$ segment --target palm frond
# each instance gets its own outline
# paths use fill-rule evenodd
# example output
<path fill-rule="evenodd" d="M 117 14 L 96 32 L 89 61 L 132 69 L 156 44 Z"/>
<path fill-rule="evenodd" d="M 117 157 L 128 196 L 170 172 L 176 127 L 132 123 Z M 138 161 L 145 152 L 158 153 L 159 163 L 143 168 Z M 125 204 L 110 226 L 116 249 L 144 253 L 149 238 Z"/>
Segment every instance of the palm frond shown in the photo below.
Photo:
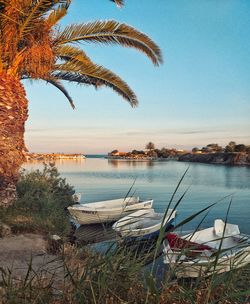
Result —
<path fill-rule="evenodd" d="M 35 3 L 32 1 L 30 1 L 30 8 L 25 17 L 21 26 L 20 25 L 19 33 L 18 33 L 21 38 L 23 34 L 23 33 L 29 29 L 32 25 L 34 21 L 35 21 L 42 16 L 50 9 L 54 6 L 54 1 L 48 0 L 40 0 Z"/>
<path fill-rule="evenodd" d="M 118 44 L 127 47 L 131 47 L 141 51 L 149 57 L 155 65 L 159 65 L 163 61 L 161 51 L 157 44 L 151 40 L 148 36 L 141 32 L 130 26 L 113 20 L 107 21 L 98 21 L 81 24 L 75 24 L 68 26 L 62 31 L 58 35 L 55 39 L 55 44 L 63 44 L 75 42 L 90 42 L 112 44 Z"/>
<path fill-rule="evenodd" d="M 124 5 L 124 1 L 122 0 L 110 0 L 113 2 L 119 7 L 122 7 Z"/>
<path fill-rule="evenodd" d="M 24 33 L 28 32 L 33 29 L 32 28 L 35 22 L 49 12 L 50 10 L 58 8 L 58 4 L 60 7 L 60 4 L 65 7 L 68 7 L 71 1 L 72 0 L 40 0 L 36 1 L 30 0 L 28 5 L 26 5 L 25 15 L 25 19 L 24 17 L 23 20 L 22 24 L 19 29 L 19 37 L 22 37 Z"/>
<path fill-rule="evenodd" d="M 100 82 L 98 78 L 90 77 L 86 75 L 81 74 L 72 72 L 64 72 L 62 71 L 58 72 L 58 71 L 52 73 L 52 77 L 55 79 L 57 79 L 71 82 L 75 82 L 76 84 L 91 85 L 95 87 L 96 88 L 98 88 L 103 85 Z"/>
<path fill-rule="evenodd" d="M 58 23 L 67 13 L 68 7 L 69 7 L 69 3 L 65 3 L 65 4 L 60 5 L 50 13 L 48 17 L 46 19 L 47 24 L 51 27 Z"/>
<path fill-rule="evenodd" d="M 54 79 L 52 78 L 50 79 L 43 79 L 47 82 L 51 84 L 61 91 L 65 96 L 68 100 L 72 108 L 75 109 L 75 106 L 73 100 L 70 96 L 68 92 L 65 88 L 60 82 L 58 79 Z"/>
<path fill-rule="evenodd" d="M 133 108 L 138 105 L 138 101 L 135 94 L 127 84 L 118 76 L 111 71 L 103 67 L 98 65 L 91 62 L 87 64 L 83 62 L 79 61 L 69 61 L 62 64 L 57 64 L 55 67 L 55 72 L 52 74 L 54 78 L 73 82 L 93 85 L 97 87 L 101 85 L 104 85 L 111 88 L 126 100 L 127 100 Z"/>
<path fill-rule="evenodd" d="M 25 51 L 24 49 L 22 50 L 16 54 L 14 58 L 11 66 L 8 70 L 8 73 L 13 75 L 17 75 L 18 73 L 18 69 L 20 64 L 23 60 L 25 56 Z"/>
<path fill-rule="evenodd" d="M 155 65 L 159 65 L 162 61 L 162 56 L 159 47 L 146 35 L 128 25 L 111 20 L 109 21 L 99 21 L 67 26 L 64 30 L 59 30 L 54 27 L 66 14 L 69 6 L 72 0 L 0 0 L 0 34 L 1 38 L 0 47 L 0 70 L 5 70 L 22 78 L 37 79 L 43 79 L 55 86 L 66 96 L 73 108 L 74 106 L 72 99 L 62 84 L 61 80 L 71 81 L 77 83 L 91 85 L 97 88 L 101 86 L 106 86 L 111 88 L 129 102 L 132 106 L 136 106 L 138 102 L 135 94 L 127 84 L 117 75 L 111 71 L 101 66 L 94 63 L 90 59 L 81 48 L 77 47 L 77 42 L 90 42 L 106 44 L 116 44 L 121 46 L 134 48 L 141 51 L 149 57 Z M 119 6 L 123 6 L 124 0 L 110 0 Z"/>
<path fill-rule="evenodd" d="M 82 49 L 75 47 L 74 46 L 65 44 L 66 45 L 59 45 L 55 47 L 54 47 L 53 51 L 56 57 L 63 60 L 73 60 L 80 61 L 87 64 L 92 61 L 90 59 Z"/>

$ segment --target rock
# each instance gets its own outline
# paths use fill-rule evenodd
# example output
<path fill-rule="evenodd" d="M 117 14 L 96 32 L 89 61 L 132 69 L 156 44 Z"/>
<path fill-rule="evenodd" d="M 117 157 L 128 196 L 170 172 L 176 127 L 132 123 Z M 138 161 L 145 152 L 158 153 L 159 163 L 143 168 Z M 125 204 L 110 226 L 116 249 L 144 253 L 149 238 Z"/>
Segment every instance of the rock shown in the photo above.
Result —
<path fill-rule="evenodd" d="M 62 240 L 60 239 L 62 238 L 57 235 L 52 235 L 51 238 L 52 240 L 57 241 Z"/>
<path fill-rule="evenodd" d="M 11 229 L 9 226 L 3 223 L 0 223 L 0 237 L 2 238 L 8 236 L 10 236 L 12 234 Z"/>
<path fill-rule="evenodd" d="M 16 187 L 14 185 L 10 185 L 4 186 L 1 185 L 0 190 L 0 207 L 6 208 L 12 205 L 16 199 Z"/>
<path fill-rule="evenodd" d="M 51 254 L 58 254 L 61 250 L 63 245 L 63 241 L 61 237 L 57 235 L 53 235 L 49 237 L 48 242 L 47 248 L 47 252 Z"/>

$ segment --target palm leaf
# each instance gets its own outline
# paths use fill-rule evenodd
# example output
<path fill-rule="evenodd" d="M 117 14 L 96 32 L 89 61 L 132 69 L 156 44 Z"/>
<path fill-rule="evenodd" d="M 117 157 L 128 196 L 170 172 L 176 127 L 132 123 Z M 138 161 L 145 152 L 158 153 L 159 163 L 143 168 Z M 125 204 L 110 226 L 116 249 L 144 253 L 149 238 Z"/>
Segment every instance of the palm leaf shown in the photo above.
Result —
<path fill-rule="evenodd" d="M 58 71 L 52 73 L 52 77 L 56 79 L 63 80 L 71 82 L 74 82 L 78 84 L 82 84 L 95 86 L 97 88 L 101 86 L 102 86 L 98 78 L 91 77 L 77 73 L 69 72 Z"/>
<path fill-rule="evenodd" d="M 138 102 L 135 94 L 127 84 L 121 78 L 111 71 L 99 65 L 90 62 L 87 64 L 83 62 L 79 61 L 69 61 L 62 64 L 55 65 L 55 72 L 52 74 L 54 78 L 58 79 L 67 80 L 73 82 L 88 84 L 96 86 L 104 85 L 111 88 L 129 102 L 132 107 L 137 106 Z"/>
<path fill-rule="evenodd" d="M 56 56 L 60 59 L 65 60 L 74 60 L 83 62 L 87 64 L 92 61 L 90 59 L 82 49 L 69 45 L 58 45 L 60 46 L 56 46 L 53 50 L 55 55 Z"/>
<path fill-rule="evenodd" d="M 41 79 L 43 80 L 50 84 L 54 86 L 63 93 L 68 100 L 72 108 L 75 109 L 74 101 L 73 100 L 66 89 L 59 80 L 53 77 L 47 77 L 49 78 L 45 78 Z M 26 80 L 31 80 L 32 82 L 32 77 L 27 76 L 23 75 L 21 79 Z"/>
<path fill-rule="evenodd" d="M 60 80 L 72 81 L 77 83 L 91 85 L 98 87 L 104 85 L 111 88 L 129 102 L 132 106 L 136 106 L 138 103 L 136 96 L 129 86 L 121 78 L 111 71 L 92 62 L 90 58 L 86 55 L 84 51 L 72 44 L 83 41 L 110 44 L 116 44 L 128 47 L 132 47 L 141 51 L 145 54 L 157 65 L 162 61 L 161 52 L 159 48 L 149 37 L 130 26 L 114 21 L 100 21 L 83 24 L 67 26 L 64 30 L 53 30 L 53 26 L 62 18 L 66 15 L 71 0 L 0 0 L 0 33 L 1 37 L 0 48 L 1 54 L 0 69 L 8 70 L 12 73 L 19 74 L 20 78 L 41 79 L 46 80 L 63 92 L 73 107 L 73 102 L 65 89 L 61 84 Z M 123 5 L 124 0 L 110 0 L 119 5 Z"/>
<path fill-rule="evenodd" d="M 58 80 L 52 79 L 43 79 L 54 86 L 58 89 L 65 95 L 69 102 L 72 108 L 75 109 L 75 106 L 73 100 L 70 96 L 68 92 L 65 88 Z"/>
<path fill-rule="evenodd" d="M 82 84 L 92 85 L 97 88 L 103 85 L 110 87 L 114 90 L 120 95 L 130 102 L 131 106 L 136 106 L 138 102 L 134 93 L 122 79 L 112 72 L 98 65 L 94 64 L 86 54 L 85 52 L 78 48 L 68 45 L 60 45 L 55 48 L 55 54 L 62 60 L 67 61 L 63 64 L 59 64 L 59 69 L 57 65 L 56 68 L 60 72 L 53 73 L 53 77 L 58 79 L 70 81 Z"/>
<path fill-rule="evenodd" d="M 132 47 L 136 49 L 141 51 L 149 57 L 155 65 L 159 65 L 163 61 L 161 52 L 158 46 L 146 35 L 141 32 L 130 26 L 113 20 L 107 21 L 98 21 L 81 24 L 75 24 L 68 26 L 62 31 L 58 35 L 55 40 L 55 44 L 62 44 L 76 42 L 90 42 L 112 44 L 118 44 L 127 47 Z"/>
<path fill-rule="evenodd" d="M 122 7 L 124 5 L 124 1 L 122 0 L 110 0 L 115 3 L 116 3 L 116 4 L 118 7 Z"/>
<path fill-rule="evenodd" d="M 48 17 L 46 19 L 47 24 L 51 27 L 58 23 L 67 13 L 67 12 L 69 5 L 70 4 L 64 4 L 60 5 L 50 13 Z"/>
<path fill-rule="evenodd" d="M 63 6 L 68 7 L 71 1 L 72 0 L 41 0 L 33 1 L 35 0 L 30 0 L 29 5 L 26 4 L 26 9 L 25 18 L 23 18 L 23 20 L 22 24 L 19 29 L 19 36 L 20 38 L 26 33 L 32 30 L 34 24 L 38 19 L 42 17 L 46 14 L 51 10 L 61 4 Z"/>

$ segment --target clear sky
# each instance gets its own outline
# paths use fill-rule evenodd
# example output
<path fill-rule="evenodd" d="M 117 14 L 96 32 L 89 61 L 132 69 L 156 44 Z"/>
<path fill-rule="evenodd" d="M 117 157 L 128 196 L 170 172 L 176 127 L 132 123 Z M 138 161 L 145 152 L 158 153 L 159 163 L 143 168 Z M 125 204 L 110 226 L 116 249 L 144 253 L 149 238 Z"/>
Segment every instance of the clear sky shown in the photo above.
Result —
<path fill-rule="evenodd" d="M 120 97 L 110 89 L 103 88 L 96 90 L 90 87 L 67 84 L 66 86 L 75 101 L 76 111 L 72 110 L 64 96 L 52 86 L 39 82 L 25 82 L 28 97 L 30 114 L 26 127 L 26 143 L 31 152 L 67 152 L 104 153 L 116 148 L 120 150 L 143 149 L 148 141 L 154 142 L 158 148 L 165 147 L 190 148 L 196 146 L 201 146 L 214 142 L 224 145 L 231 140 L 250 145 L 250 0 L 127 0 L 125 8 L 119 9 L 109 0 L 74 0 L 69 12 L 61 25 L 97 20 L 114 19 L 131 25 L 146 33 L 158 43 L 164 55 L 164 64 L 156 69 L 145 56 L 135 50 L 116 46 L 94 45 L 83 45 L 82 47 L 95 62 L 109 68 L 121 76 L 135 91 L 139 100 L 139 107 L 133 109 Z"/>

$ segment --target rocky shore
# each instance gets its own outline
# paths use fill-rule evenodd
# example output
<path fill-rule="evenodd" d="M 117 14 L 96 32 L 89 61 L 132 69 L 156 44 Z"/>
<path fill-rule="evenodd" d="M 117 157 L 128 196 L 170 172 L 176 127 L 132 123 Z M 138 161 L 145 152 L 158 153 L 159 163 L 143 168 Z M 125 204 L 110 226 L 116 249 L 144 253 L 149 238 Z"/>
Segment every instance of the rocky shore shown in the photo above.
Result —
<path fill-rule="evenodd" d="M 195 162 L 213 164 L 234 165 L 250 166 L 250 155 L 246 153 L 226 153 L 220 152 L 222 153 L 215 153 L 197 154 L 189 153 L 181 155 L 178 156 L 178 161 L 191 162 Z"/>

